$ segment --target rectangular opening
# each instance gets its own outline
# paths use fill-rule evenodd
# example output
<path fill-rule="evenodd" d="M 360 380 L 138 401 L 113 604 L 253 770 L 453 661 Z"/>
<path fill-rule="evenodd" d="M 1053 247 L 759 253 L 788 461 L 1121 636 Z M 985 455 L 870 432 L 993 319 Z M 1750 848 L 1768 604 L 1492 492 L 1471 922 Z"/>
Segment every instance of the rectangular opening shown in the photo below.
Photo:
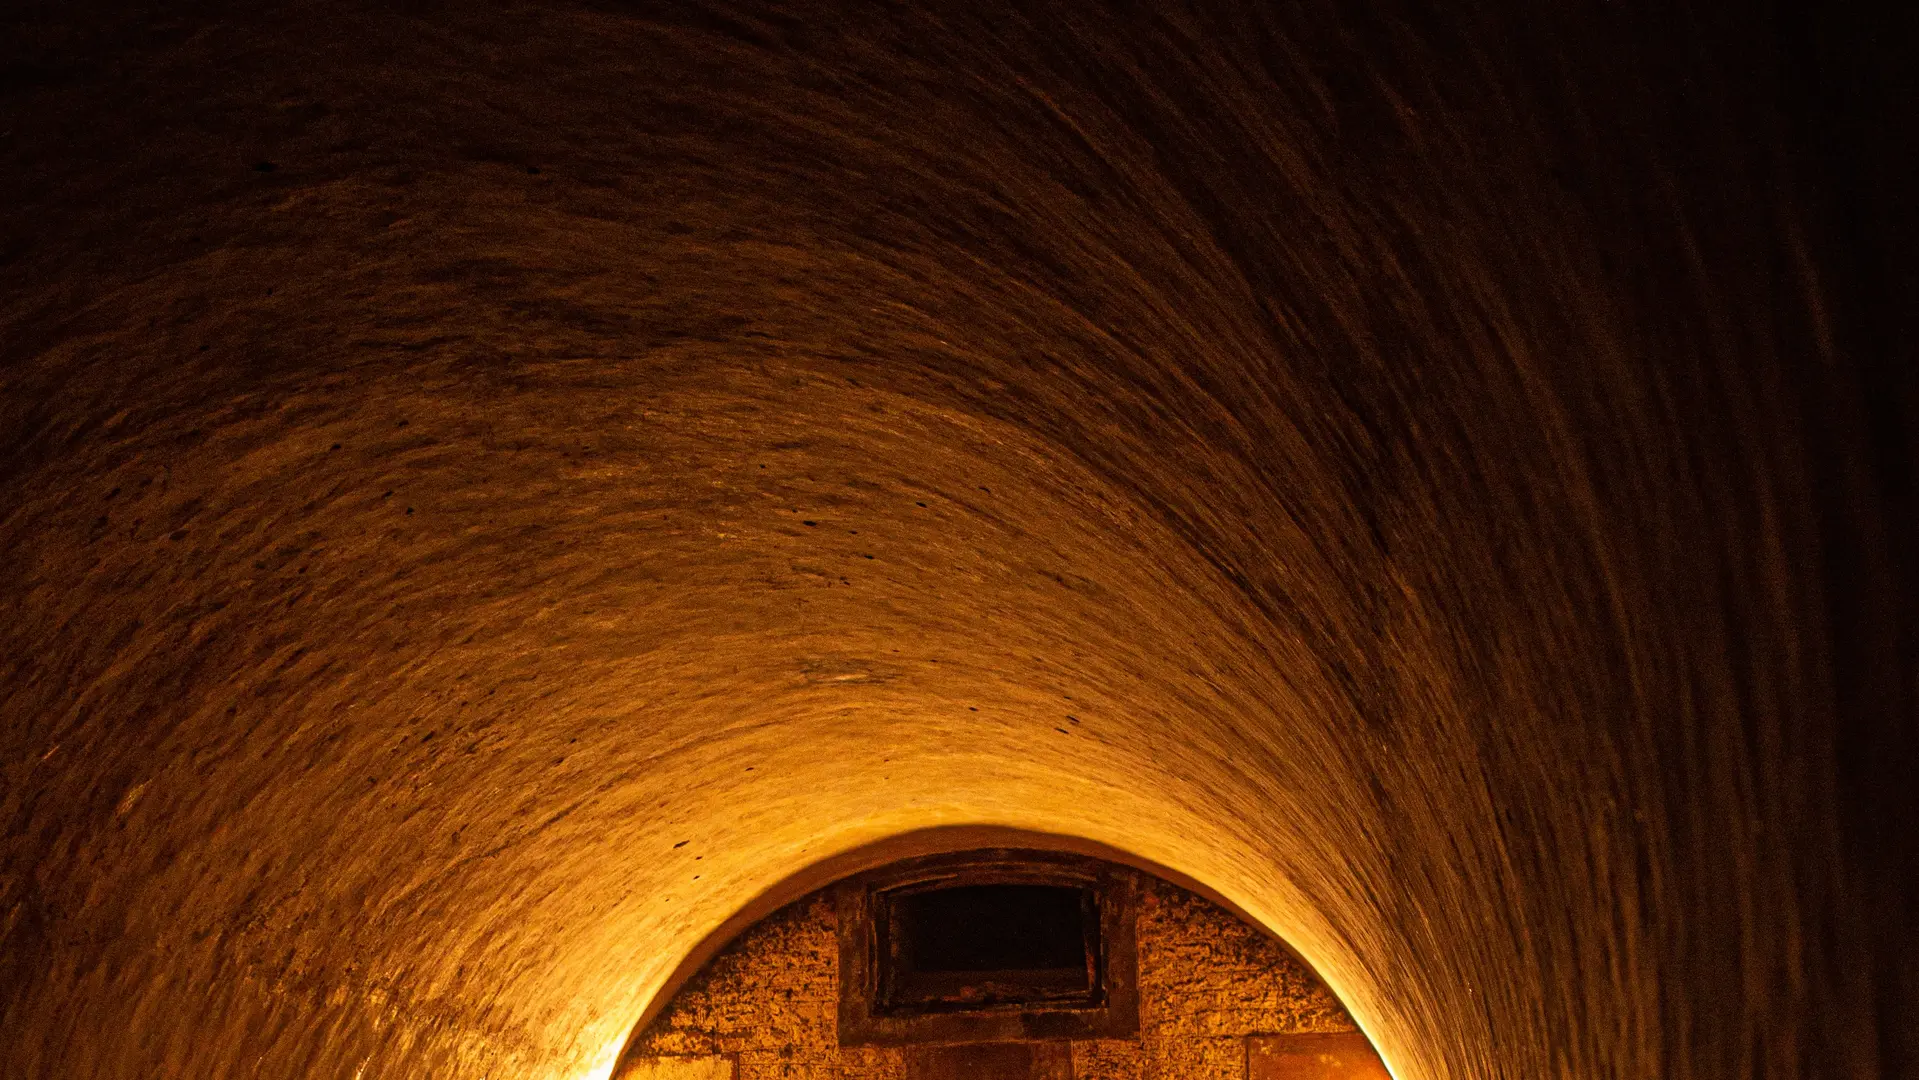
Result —
<path fill-rule="evenodd" d="M 1132 1037 L 1139 1031 L 1135 934 L 1136 874 L 1124 867 L 1067 853 L 992 847 L 908 859 L 844 880 L 835 888 L 839 967 L 838 1035 L 841 1046 L 961 1046 Z"/>
<path fill-rule="evenodd" d="M 976 885 L 932 890 L 900 897 L 896 905 L 902 962 L 908 969 L 923 972 L 963 972 L 1081 968 L 1084 963 L 1085 890 L 1069 887 L 1037 885 Z"/>
<path fill-rule="evenodd" d="M 1069 885 L 986 883 L 892 891 L 877 896 L 881 1005 L 888 1011 L 930 1011 L 1039 1003 L 1096 1004 L 1100 987 L 1099 909 L 1095 890 Z"/>

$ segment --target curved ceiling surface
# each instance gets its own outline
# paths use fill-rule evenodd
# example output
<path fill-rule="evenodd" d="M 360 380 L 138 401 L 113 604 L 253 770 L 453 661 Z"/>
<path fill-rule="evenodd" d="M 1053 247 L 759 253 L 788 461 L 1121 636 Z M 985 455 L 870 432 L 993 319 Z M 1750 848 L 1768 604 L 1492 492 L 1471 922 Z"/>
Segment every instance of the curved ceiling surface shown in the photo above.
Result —
<path fill-rule="evenodd" d="M 1102 4 L 402 4 L 313 1 L 282 5 L 29 6 L 13 26 L 1 270 L 0 739 L 5 765 L 0 1038 L 26 1077 L 456 1076 L 590 1080 L 697 944 L 774 885 L 819 862 L 916 829 L 977 825 L 1057 834 L 1127 852 L 1202 885 L 1294 945 L 1347 1004 L 1399 1078 L 1882 1075 L 1905 938 L 1851 838 L 1911 746 L 1893 739 L 1897 560 L 1870 483 L 1862 376 L 1845 356 L 1830 253 L 1758 30 L 1640 12 Z"/>

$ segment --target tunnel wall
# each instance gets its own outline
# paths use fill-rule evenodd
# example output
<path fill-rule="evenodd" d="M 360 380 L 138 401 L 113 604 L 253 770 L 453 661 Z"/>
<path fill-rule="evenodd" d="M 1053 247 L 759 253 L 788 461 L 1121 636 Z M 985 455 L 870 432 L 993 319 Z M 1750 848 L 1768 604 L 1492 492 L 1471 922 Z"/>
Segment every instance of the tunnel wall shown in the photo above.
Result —
<path fill-rule="evenodd" d="M 7 1075 L 41 1078 L 466 1077 L 595 1080 L 686 956 L 757 896 L 816 861 L 921 827 L 985 824 L 1079 836 L 1179 871 L 1298 948 L 1403 1080 L 1913 1076 L 1912 402 L 1899 175 L 1863 123 L 1834 123 L 1855 73 L 1816 17 L 1688 4 L 732 3 L 16 2 L 0 42 L 0 987 Z"/>

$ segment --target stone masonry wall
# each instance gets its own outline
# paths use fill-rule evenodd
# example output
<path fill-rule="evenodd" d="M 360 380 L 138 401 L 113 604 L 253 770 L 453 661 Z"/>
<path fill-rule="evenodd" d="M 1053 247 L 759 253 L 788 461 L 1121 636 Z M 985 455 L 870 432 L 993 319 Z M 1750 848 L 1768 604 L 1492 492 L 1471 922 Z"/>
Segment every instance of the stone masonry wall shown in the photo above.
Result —
<path fill-rule="evenodd" d="M 1253 1035 L 1354 1032 L 1355 1026 L 1335 998 L 1303 965 L 1265 934 L 1204 899 L 1169 883 L 1142 876 L 1137 922 L 1141 1032 L 1137 1039 L 1075 1041 L 1070 1049 L 1075 1080 L 1243 1080 L 1246 1070 L 1245 1038 Z M 906 1050 L 838 1046 L 836 1030 L 838 960 L 835 911 L 828 895 L 817 892 L 767 917 L 742 935 L 687 984 L 641 1037 L 626 1076 L 736 1076 L 738 1080 L 899 1080 L 906 1074 Z"/>

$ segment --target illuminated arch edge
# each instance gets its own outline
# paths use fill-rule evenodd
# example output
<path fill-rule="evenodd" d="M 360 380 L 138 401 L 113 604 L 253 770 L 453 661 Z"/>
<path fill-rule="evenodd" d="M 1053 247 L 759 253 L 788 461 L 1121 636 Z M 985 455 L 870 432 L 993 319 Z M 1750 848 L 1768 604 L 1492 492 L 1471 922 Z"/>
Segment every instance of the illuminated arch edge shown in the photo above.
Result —
<path fill-rule="evenodd" d="M 623 1037 L 608 1080 L 618 1080 L 628 1072 L 636 1044 L 652 1023 L 669 1007 L 686 984 L 731 943 L 767 917 L 799 899 L 851 877 L 908 859 L 994 848 L 1015 848 L 1064 853 L 1108 861 L 1150 874 L 1204 898 L 1265 935 L 1331 993 L 1332 988 L 1309 961 L 1267 925 L 1205 883 L 1149 859 L 1103 843 L 1069 835 L 990 825 L 946 825 L 907 831 L 827 856 L 783 878 L 728 917 L 682 958 Z"/>

